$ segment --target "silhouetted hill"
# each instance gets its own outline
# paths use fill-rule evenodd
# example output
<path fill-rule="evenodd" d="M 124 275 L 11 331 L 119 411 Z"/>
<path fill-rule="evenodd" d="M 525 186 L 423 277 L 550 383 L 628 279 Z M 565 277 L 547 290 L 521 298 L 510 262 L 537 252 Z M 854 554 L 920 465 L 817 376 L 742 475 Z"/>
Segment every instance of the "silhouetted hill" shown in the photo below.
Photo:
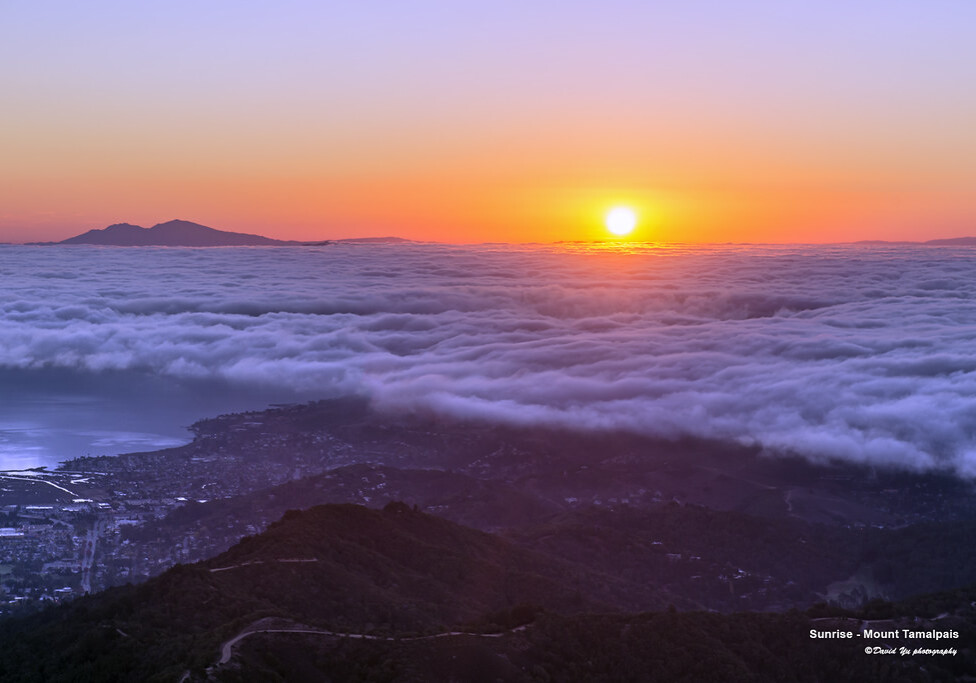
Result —
<path fill-rule="evenodd" d="M 340 628 L 364 628 L 368 623 L 385 630 L 416 630 L 455 625 L 481 617 L 487 612 L 531 601 L 559 610 L 577 610 L 583 605 L 575 593 L 580 583 L 597 583 L 592 573 L 526 549 L 504 539 L 416 511 L 403 503 L 393 502 L 380 511 L 353 505 L 321 505 L 302 512 L 292 510 L 261 534 L 243 539 L 239 544 L 204 565 L 222 575 L 225 567 L 236 567 L 226 574 L 247 582 L 255 597 L 265 596 L 271 603 L 288 608 L 290 616 L 328 622 Z M 263 582 L 269 566 L 286 558 L 315 560 L 290 564 L 292 584 L 285 590 L 274 582 Z M 597 577 L 605 587 L 586 591 L 594 598 L 585 602 L 591 607 L 613 608 L 616 599 L 610 577 Z M 565 583 L 569 573 L 577 577 L 570 583 Z"/>
<path fill-rule="evenodd" d="M 350 505 L 319 506 L 303 512 L 291 511 L 262 534 L 247 539 L 210 561 L 178 566 L 140 585 L 115 588 L 35 615 L 0 622 L 0 680 L 37 681 L 129 681 L 176 680 L 184 668 L 200 668 L 216 660 L 220 643 L 260 618 L 280 618 L 338 632 L 397 634 L 434 632 L 511 617 L 512 609 L 532 603 L 561 612 L 611 608 L 599 595 L 612 598 L 614 581 L 575 572 L 570 565 L 529 551 L 500 538 L 421 513 L 395 502 L 381 511 Z"/>
<path fill-rule="evenodd" d="M 280 240 L 257 235 L 219 230 L 185 220 L 173 220 L 148 228 L 126 223 L 113 224 L 103 229 L 95 229 L 59 242 L 34 244 L 125 246 L 217 247 L 223 246 L 322 246 L 338 242 L 354 244 L 397 244 L 411 242 L 403 238 L 395 237 L 353 238 L 339 240 L 309 241 Z"/>
<path fill-rule="evenodd" d="M 965 237 L 942 239 L 929 240 L 923 243 L 927 245 L 948 246 L 976 246 L 976 237 L 969 236 Z"/>
<path fill-rule="evenodd" d="M 625 506 L 614 509 L 588 507 L 562 511 L 503 482 L 479 480 L 457 472 L 400 469 L 373 465 L 351 465 L 245 495 L 185 505 L 163 518 L 124 528 L 122 536 L 138 548 L 173 548 L 189 539 L 208 538 L 214 545 L 213 553 L 222 551 L 265 520 L 279 519 L 287 509 L 333 503 L 354 503 L 380 507 L 392 500 L 406 500 L 457 523 L 492 531 L 538 553 L 567 562 L 588 575 L 601 574 L 620 586 L 612 602 L 624 609 L 641 611 L 669 601 L 679 606 L 723 611 L 804 609 L 828 596 L 839 604 L 854 606 L 876 596 L 898 598 L 976 583 L 976 546 L 968 542 L 976 532 L 976 522 L 961 520 L 921 524 L 895 529 L 812 524 L 799 518 L 762 518 L 735 511 L 718 511 L 694 505 L 658 504 L 644 508 Z M 623 587 L 630 593 L 630 601 L 623 599 Z"/>
<path fill-rule="evenodd" d="M 964 237 L 936 239 L 924 241 L 909 241 L 901 240 L 897 241 L 881 240 L 863 240 L 855 242 L 853 244 L 870 246 L 874 245 L 879 246 L 900 246 L 907 245 L 944 246 L 976 246 L 976 237 L 970 236 Z"/>
<path fill-rule="evenodd" d="M 541 615 L 526 629 L 496 638 L 459 637 L 381 642 L 363 640 L 338 642 L 299 633 L 257 633 L 240 641 L 235 654 L 237 667 L 221 669 L 217 680 L 236 683 L 261 680 L 312 681 L 396 681 L 400 683 L 464 682 L 469 683 L 538 683 L 545 681 L 709 683 L 768 682 L 781 683 L 937 681 L 967 680 L 976 670 L 973 657 L 974 613 L 965 600 L 976 596 L 972 590 L 955 598 L 954 612 L 939 620 L 916 620 L 913 613 L 888 604 L 896 618 L 873 624 L 874 628 L 955 631 L 960 638 L 934 640 L 865 638 L 859 635 L 869 615 L 861 614 L 831 618 L 796 612 L 777 614 L 648 613 L 636 615 Z M 812 638 L 809 631 L 851 633 L 851 638 Z M 955 650 L 955 654 L 913 654 L 916 648 Z M 875 652 L 906 647 L 908 654 Z"/>
<path fill-rule="evenodd" d="M 114 246 L 183 246 L 196 247 L 219 246 L 272 246 L 298 243 L 273 239 L 257 235 L 223 231 L 184 220 L 173 220 L 147 228 L 125 223 L 112 225 L 100 230 L 96 229 L 62 241 L 56 244 L 84 244 Z"/>
<path fill-rule="evenodd" d="M 335 241 L 343 243 L 347 243 L 380 244 L 392 244 L 409 243 L 413 241 L 403 238 L 391 236 L 387 236 L 383 237 L 346 238 Z"/>
<path fill-rule="evenodd" d="M 819 605 L 805 614 L 794 610 L 785 614 L 679 612 L 671 609 L 639 614 L 608 614 L 594 594 L 613 592 L 601 586 L 601 578 L 522 549 L 502 539 L 391 503 L 381 511 L 349 505 L 330 505 L 288 513 L 264 533 L 246 539 L 226 553 L 196 565 L 180 565 L 139 586 L 116 588 L 29 616 L 0 621 L 0 680 L 54 683 L 65 681 L 442 681 L 653 680 L 686 681 L 956 680 L 974 672 L 974 588 L 918 598 L 900 605 L 875 601 L 856 613 Z M 864 645 L 953 648 L 958 654 L 937 657 L 865 655 Z M 878 640 L 858 635 L 865 628 L 902 633 L 901 629 L 948 635 Z M 852 632 L 849 639 L 812 638 L 810 630 Z"/>

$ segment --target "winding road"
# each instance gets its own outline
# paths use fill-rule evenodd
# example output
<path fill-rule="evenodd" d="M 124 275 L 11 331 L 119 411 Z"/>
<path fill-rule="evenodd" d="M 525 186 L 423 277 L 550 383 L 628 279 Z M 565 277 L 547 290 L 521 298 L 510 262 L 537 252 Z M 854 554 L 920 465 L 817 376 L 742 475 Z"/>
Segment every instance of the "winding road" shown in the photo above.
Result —
<path fill-rule="evenodd" d="M 422 636 L 408 637 L 378 636 L 366 634 L 333 632 L 325 630 L 300 627 L 276 628 L 256 628 L 248 627 L 238 635 L 225 642 L 221 647 L 221 655 L 218 665 L 226 664 L 232 659 L 234 646 L 246 637 L 258 633 L 299 633 L 323 635 L 344 638 L 391 642 L 395 641 L 404 642 L 428 640 L 439 638 L 455 636 L 465 636 L 487 638 L 499 638 L 511 633 L 525 631 L 529 625 L 523 625 L 503 632 L 490 634 L 455 631 Z"/>

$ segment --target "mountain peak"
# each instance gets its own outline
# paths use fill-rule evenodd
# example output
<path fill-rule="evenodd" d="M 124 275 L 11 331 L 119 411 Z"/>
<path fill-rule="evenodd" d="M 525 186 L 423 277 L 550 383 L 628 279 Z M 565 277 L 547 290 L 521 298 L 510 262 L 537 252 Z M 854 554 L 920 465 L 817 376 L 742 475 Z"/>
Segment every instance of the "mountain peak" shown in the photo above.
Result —
<path fill-rule="evenodd" d="M 194 222 L 179 219 L 175 219 L 147 228 L 126 223 L 113 224 L 103 229 L 95 229 L 74 237 L 62 241 L 57 244 L 86 244 L 112 246 L 171 246 L 194 247 L 229 246 L 266 246 L 290 244 L 293 243 L 257 235 L 217 230 Z"/>
<path fill-rule="evenodd" d="M 214 229 L 195 222 L 181 219 L 173 219 L 168 221 L 156 224 L 149 230 L 158 230 L 187 229 L 199 229 L 208 230 L 216 232 L 221 232 Z"/>

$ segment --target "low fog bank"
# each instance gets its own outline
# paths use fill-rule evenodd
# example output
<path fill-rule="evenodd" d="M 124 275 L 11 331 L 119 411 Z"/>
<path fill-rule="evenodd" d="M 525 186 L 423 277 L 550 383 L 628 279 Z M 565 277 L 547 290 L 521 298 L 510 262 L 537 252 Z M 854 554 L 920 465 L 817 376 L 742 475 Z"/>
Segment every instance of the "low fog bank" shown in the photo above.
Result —
<path fill-rule="evenodd" d="M 585 429 L 625 429 L 667 438 L 686 435 L 758 444 L 773 452 L 796 452 L 815 461 L 834 459 L 918 470 L 947 469 L 967 477 L 976 476 L 976 305 L 976 250 L 926 247 L 731 247 L 616 250 L 578 247 L 453 247 L 438 245 L 340 245 L 325 249 L 148 249 L 0 247 L 0 280 L 6 295 L 0 307 L 0 377 L 35 373 L 152 376 L 204 387 L 241 387 L 272 402 L 286 395 L 309 398 L 365 394 L 382 410 L 429 411 L 523 424 L 565 425 Z M 3 388 L 9 397 L 20 391 L 9 380 Z"/>

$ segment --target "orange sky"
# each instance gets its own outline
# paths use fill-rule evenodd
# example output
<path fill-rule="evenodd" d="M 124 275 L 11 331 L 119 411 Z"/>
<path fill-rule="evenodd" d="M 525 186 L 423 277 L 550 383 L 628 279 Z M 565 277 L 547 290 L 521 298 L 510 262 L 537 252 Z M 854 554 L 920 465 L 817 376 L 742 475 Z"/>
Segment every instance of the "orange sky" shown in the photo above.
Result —
<path fill-rule="evenodd" d="M 976 100 L 976 51 L 967 31 L 976 10 L 869 1 L 853 9 L 841 3 L 790 9 L 773 1 L 663 8 L 621 0 L 596 8 L 537 1 L 515 9 L 477 2 L 466 7 L 425 0 L 408 9 L 335 9 L 297 1 L 278 8 L 200 8 L 186 1 L 151 9 L 101 2 L 55 13 L 49 8 L 13 5 L 0 9 L 0 55 L 12 68 L 0 73 L 5 102 L 0 129 L 0 240 L 55 240 L 120 221 L 148 226 L 178 217 L 222 229 L 306 240 L 387 235 L 451 242 L 603 239 L 602 214 L 614 204 L 632 204 L 642 216 L 632 239 L 696 242 L 821 242 L 869 239 L 921 239 L 976 234 L 976 137 L 971 132 Z"/>

